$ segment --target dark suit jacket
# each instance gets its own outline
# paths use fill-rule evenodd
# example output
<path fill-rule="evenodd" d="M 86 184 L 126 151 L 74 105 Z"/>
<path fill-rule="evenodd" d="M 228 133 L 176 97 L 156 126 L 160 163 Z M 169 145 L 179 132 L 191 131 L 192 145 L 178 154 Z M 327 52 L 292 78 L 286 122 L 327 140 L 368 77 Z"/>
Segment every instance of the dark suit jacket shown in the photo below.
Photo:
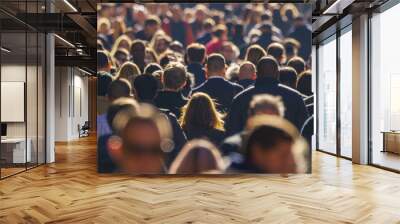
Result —
<path fill-rule="evenodd" d="M 245 89 L 246 89 L 251 86 L 254 85 L 255 81 L 256 80 L 248 79 L 242 79 L 244 80 L 239 80 L 237 83 L 243 87 Z"/>
<path fill-rule="evenodd" d="M 181 150 L 184 145 L 186 144 L 187 140 L 186 136 L 184 132 L 178 122 L 176 117 L 173 113 L 168 110 L 164 109 L 160 109 L 162 113 L 164 113 L 168 118 L 172 128 L 173 134 L 174 147 L 173 150 L 166 155 L 165 164 L 168 168 L 169 167 Z"/>
<path fill-rule="evenodd" d="M 211 129 L 193 128 L 193 127 L 188 130 L 184 130 L 188 139 L 189 140 L 202 138 L 200 139 L 206 139 L 210 141 L 216 145 L 217 146 L 222 142 L 225 136 L 225 132 L 220 130 L 215 129 Z"/>
<path fill-rule="evenodd" d="M 222 77 L 211 77 L 201 85 L 193 90 L 193 93 L 199 92 L 203 92 L 206 93 L 217 102 L 217 109 L 221 111 L 226 112 L 228 111 L 232 102 L 232 100 L 236 94 L 243 90 L 243 87 L 235 83 L 229 81 Z"/>
<path fill-rule="evenodd" d="M 111 157 L 108 152 L 107 146 L 107 142 L 108 140 L 111 136 L 109 133 L 108 135 L 104 135 L 100 137 L 99 137 L 97 145 L 97 169 L 99 173 L 109 173 L 116 172 L 117 170 L 117 166 L 111 158 Z"/>
<path fill-rule="evenodd" d="M 307 156 L 308 164 L 308 168 L 307 173 L 311 173 L 311 155 L 312 155 L 311 151 L 312 141 L 312 137 L 314 133 L 314 116 L 310 116 L 305 122 L 301 130 L 301 134 L 307 141 L 309 148 L 309 150 Z"/>
<path fill-rule="evenodd" d="M 155 105 L 159 108 L 167 109 L 170 111 L 179 119 L 181 113 L 181 109 L 187 102 L 188 101 L 180 92 L 176 92 L 163 90 L 164 91 L 160 91 L 154 100 Z"/>
<path fill-rule="evenodd" d="M 235 97 L 232 103 L 231 109 L 226 119 L 226 123 L 227 136 L 232 135 L 242 131 L 244 127 L 247 120 L 248 114 L 247 112 L 251 101 L 254 96 L 260 94 L 269 94 L 277 96 L 281 96 L 285 107 L 285 118 L 291 122 L 300 130 L 308 116 L 308 113 L 303 100 L 301 96 L 297 91 L 283 85 L 279 84 L 277 80 L 270 78 L 264 78 L 260 79 L 257 79 L 254 87 L 250 87 L 239 94 Z"/>
<path fill-rule="evenodd" d="M 204 69 L 202 65 L 198 63 L 192 63 L 187 66 L 187 71 L 193 74 L 195 80 L 194 87 L 196 87 L 200 85 L 206 81 L 206 74 Z"/>

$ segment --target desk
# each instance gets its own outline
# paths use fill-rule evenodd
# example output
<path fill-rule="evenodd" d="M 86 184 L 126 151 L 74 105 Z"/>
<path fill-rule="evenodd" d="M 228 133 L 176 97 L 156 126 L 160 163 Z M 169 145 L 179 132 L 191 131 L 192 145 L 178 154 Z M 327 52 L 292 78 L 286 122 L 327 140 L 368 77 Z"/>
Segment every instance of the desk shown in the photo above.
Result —
<path fill-rule="evenodd" d="M 382 132 L 383 134 L 383 152 L 390 152 L 398 154 L 400 154 L 400 131 L 390 131 L 386 132 Z"/>
<path fill-rule="evenodd" d="M 31 148 L 32 142 L 30 138 L 27 138 L 25 143 L 25 138 L 4 138 L 6 139 L 1 139 L 1 153 L 2 159 L 3 159 L 8 163 L 18 164 L 22 163 L 31 162 Z M 28 143 L 25 152 L 25 148 L 26 142 Z"/>

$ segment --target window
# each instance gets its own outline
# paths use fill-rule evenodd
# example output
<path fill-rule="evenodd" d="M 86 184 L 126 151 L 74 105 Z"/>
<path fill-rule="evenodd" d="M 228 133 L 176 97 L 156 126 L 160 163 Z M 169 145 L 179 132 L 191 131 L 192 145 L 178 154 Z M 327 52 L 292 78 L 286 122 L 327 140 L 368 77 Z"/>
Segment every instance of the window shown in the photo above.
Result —
<path fill-rule="evenodd" d="M 396 28 L 400 19 L 400 5 L 397 5 L 379 14 L 374 15 L 371 19 L 371 76 L 370 119 L 371 123 L 370 128 L 370 134 L 372 145 L 370 157 L 373 164 L 393 169 L 400 170 L 400 133 L 400 102 L 399 98 L 400 92 L 400 70 L 398 56 L 400 49 L 398 42 L 400 38 L 400 34 Z"/>
<path fill-rule="evenodd" d="M 324 151 L 332 153 L 336 153 L 337 144 L 336 137 L 337 128 L 336 127 L 336 89 L 336 78 L 337 74 L 336 69 L 336 37 L 334 36 L 327 41 L 327 42 L 320 45 L 318 49 L 318 94 L 317 98 L 318 110 L 318 149 Z"/>
<path fill-rule="evenodd" d="M 352 158 L 352 35 L 351 26 L 343 31 L 344 33 L 340 37 L 340 77 L 340 154 L 345 157 Z"/>

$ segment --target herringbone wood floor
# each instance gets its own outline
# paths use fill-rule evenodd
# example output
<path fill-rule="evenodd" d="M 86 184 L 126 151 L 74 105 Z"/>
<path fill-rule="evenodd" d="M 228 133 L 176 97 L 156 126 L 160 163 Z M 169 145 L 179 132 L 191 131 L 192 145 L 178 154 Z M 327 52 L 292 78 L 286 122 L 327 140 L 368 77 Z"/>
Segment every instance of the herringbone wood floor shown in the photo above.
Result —
<path fill-rule="evenodd" d="M 287 178 L 278 176 L 262 176 L 196 177 L 183 178 L 175 177 L 132 177 L 112 175 L 100 175 L 96 173 L 96 143 L 94 138 L 87 138 L 81 141 L 57 145 L 57 163 L 43 166 L 4 180 L 0 182 L 0 223 L 179 223 L 355 223 L 400 223 L 400 175 L 367 166 L 352 165 L 350 161 L 340 159 L 320 153 L 313 153 L 313 175 L 294 175 Z"/>

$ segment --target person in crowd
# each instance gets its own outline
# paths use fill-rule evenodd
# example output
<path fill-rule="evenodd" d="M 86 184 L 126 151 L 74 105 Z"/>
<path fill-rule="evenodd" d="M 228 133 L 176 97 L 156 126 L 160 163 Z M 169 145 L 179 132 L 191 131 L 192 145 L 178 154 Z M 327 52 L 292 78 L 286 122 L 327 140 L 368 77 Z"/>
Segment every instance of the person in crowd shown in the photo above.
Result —
<path fill-rule="evenodd" d="M 235 83 L 229 81 L 225 79 L 226 63 L 224 57 L 220 54 L 212 54 L 207 58 L 206 69 L 208 79 L 202 84 L 193 90 L 193 93 L 202 92 L 207 93 L 210 97 L 216 101 L 218 110 L 224 112 L 228 111 L 230 107 L 233 97 L 241 91 L 243 90 L 243 87 Z"/>
<path fill-rule="evenodd" d="M 292 38 L 287 38 L 283 41 L 284 49 L 285 47 L 286 57 L 288 62 L 293 58 L 297 56 L 298 56 L 298 51 L 301 45 L 298 41 Z"/>
<path fill-rule="evenodd" d="M 205 82 L 206 78 L 206 73 L 203 65 L 206 59 L 206 50 L 204 45 L 196 43 L 192 44 L 187 47 L 186 61 L 187 59 L 187 71 L 193 74 L 194 76 L 194 85 L 192 86 L 196 87 Z"/>
<path fill-rule="evenodd" d="M 157 55 L 153 49 L 151 48 L 146 47 L 145 53 L 145 57 L 144 61 L 145 65 L 147 65 L 151 63 L 159 63 L 159 60 Z"/>
<path fill-rule="evenodd" d="M 102 114 L 106 112 L 109 105 L 109 101 L 107 97 L 107 93 L 109 86 L 113 80 L 113 78 L 111 74 L 106 72 L 98 72 L 97 75 L 97 113 L 98 115 Z"/>
<path fill-rule="evenodd" d="M 277 116 L 284 117 L 285 108 L 281 99 L 281 97 L 269 95 L 270 94 L 258 94 L 260 95 L 255 95 L 250 103 L 249 107 L 248 116 L 249 114 L 249 119 L 257 115 L 272 115 Z M 221 145 L 220 148 L 224 155 L 228 155 L 233 159 L 231 160 L 236 160 L 241 158 L 243 153 L 241 149 L 242 149 L 243 143 L 245 139 L 246 134 L 252 127 L 247 126 L 243 131 L 235 134 L 226 138 Z"/>
<path fill-rule="evenodd" d="M 165 161 L 167 153 L 171 151 L 173 146 L 172 135 L 170 124 L 166 116 L 150 105 L 146 104 L 140 104 L 138 110 L 134 112 L 125 109 L 115 115 L 113 124 L 120 127 L 114 128 L 118 131 L 107 140 L 108 152 L 113 161 L 117 164 L 118 169 L 123 172 L 129 174 L 160 174 L 168 172 Z"/>
<path fill-rule="evenodd" d="M 299 56 L 306 60 L 310 57 L 311 53 L 312 44 L 310 40 L 311 40 L 312 33 L 310 28 L 309 27 L 306 23 L 304 17 L 300 16 L 299 16 L 295 18 L 294 23 L 294 30 L 288 36 L 295 39 L 302 44 L 299 50 Z"/>
<path fill-rule="evenodd" d="M 139 104 L 132 98 L 128 98 L 120 98 L 112 102 L 110 106 L 107 111 L 106 118 L 108 126 L 111 128 L 111 133 L 105 134 L 107 135 L 102 135 L 98 136 L 97 159 L 98 159 L 97 164 L 98 164 L 97 169 L 99 173 L 105 173 L 116 172 L 118 171 L 118 167 L 110 154 L 108 146 L 108 141 L 112 135 L 118 132 L 121 128 L 117 121 L 114 122 L 116 115 L 123 111 L 128 112 L 134 115 L 139 109 Z"/>
<path fill-rule="evenodd" d="M 215 21 L 213 19 L 209 18 L 205 20 L 203 24 L 203 33 L 197 40 L 198 43 L 205 45 L 209 42 L 211 41 L 212 37 L 212 31 L 215 26 Z"/>
<path fill-rule="evenodd" d="M 214 28 L 212 38 L 206 45 L 206 51 L 208 55 L 212 54 L 213 53 L 220 53 L 222 49 L 223 43 L 228 40 L 227 35 L 227 29 L 225 25 L 219 24 Z"/>
<path fill-rule="evenodd" d="M 245 155 L 244 160 L 238 163 L 233 162 L 230 168 L 240 172 L 255 173 L 285 174 L 296 173 L 300 173 L 304 172 L 304 164 L 301 164 L 296 155 L 295 143 L 300 137 L 296 128 L 289 122 L 281 117 L 273 116 L 260 115 L 252 118 L 253 122 L 262 122 L 251 130 L 246 137 L 246 142 L 244 151 Z M 303 163 L 305 162 L 303 157 Z"/>
<path fill-rule="evenodd" d="M 220 144 L 225 137 L 224 133 L 224 128 L 223 115 L 219 112 L 217 110 L 214 102 L 207 94 L 199 92 L 192 95 L 191 99 L 188 102 L 184 107 L 182 111 L 182 115 L 180 119 L 180 123 L 187 136 L 189 140 L 197 138 L 204 138 L 209 140 L 215 144 Z"/>
<path fill-rule="evenodd" d="M 158 71 L 162 71 L 162 67 L 157 63 L 149 63 L 149 65 L 148 63 L 144 69 L 144 74 L 148 74 L 151 75 L 155 72 Z"/>
<path fill-rule="evenodd" d="M 126 30 L 126 28 L 125 24 L 123 20 L 119 18 L 112 20 L 111 27 L 112 32 L 110 34 L 111 39 L 114 41 L 116 41 L 118 37 L 124 34 Z"/>
<path fill-rule="evenodd" d="M 117 99 L 124 97 L 131 97 L 131 89 L 132 89 L 130 84 L 126 79 L 120 78 L 122 79 L 118 79 L 111 82 L 108 88 L 108 93 L 107 93 L 109 104 L 110 104 Z M 109 125 L 108 125 L 106 117 L 107 115 L 108 114 L 104 113 L 97 116 L 97 135 L 100 137 L 104 135 L 106 135 L 111 134 L 111 130 Z"/>
<path fill-rule="evenodd" d="M 277 96 L 281 96 L 286 110 L 285 117 L 299 129 L 301 128 L 308 117 L 308 113 L 307 111 L 301 95 L 295 90 L 286 87 L 279 84 L 279 65 L 276 59 L 270 56 L 266 56 L 259 60 L 256 68 L 257 72 L 257 78 L 254 86 L 247 89 L 239 94 L 234 98 L 226 120 L 226 129 L 228 132 L 228 136 L 242 131 L 248 116 L 248 115 L 242 111 L 249 108 L 249 105 L 254 95 L 266 93 Z"/>
<path fill-rule="evenodd" d="M 122 48 L 123 49 L 127 50 L 129 54 L 130 47 L 132 42 L 130 38 L 126 35 L 125 34 L 118 37 L 113 45 L 112 49 L 110 53 L 112 55 L 114 55 L 117 50 Z"/>
<path fill-rule="evenodd" d="M 194 39 L 192 31 L 190 24 L 184 21 L 183 18 L 183 11 L 179 4 L 174 4 L 171 8 L 171 16 L 169 19 L 165 19 L 163 24 L 162 27 L 165 32 L 175 40 L 179 41 L 179 42 L 185 46 L 187 46 L 192 43 Z"/>
<path fill-rule="evenodd" d="M 190 23 L 192 30 L 194 38 L 196 39 L 200 38 L 203 34 L 203 24 L 207 17 L 207 8 L 206 6 L 202 4 L 198 4 L 197 6 L 196 4 L 194 15 L 195 13 L 195 18 L 193 22 Z"/>
<path fill-rule="evenodd" d="M 139 67 L 135 64 L 131 62 L 125 62 L 120 68 L 118 73 L 117 78 L 122 78 L 127 79 L 130 83 L 132 87 L 133 85 L 134 79 L 138 76 L 139 76 L 141 72 L 140 73 Z"/>
<path fill-rule="evenodd" d="M 182 108 L 188 101 L 181 93 L 182 88 L 186 85 L 187 74 L 186 69 L 183 64 L 177 63 L 170 63 L 164 71 L 163 75 L 163 79 L 164 89 L 158 93 L 155 99 L 155 104 L 158 108 L 162 108 L 167 109 L 174 113 L 177 118 L 180 118 Z"/>
<path fill-rule="evenodd" d="M 110 73 L 111 69 L 111 64 L 110 59 L 108 55 L 105 51 L 98 51 L 97 54 L 97 72 L 105 72 Z"/>
<path fill-rule="evenodd" d="M 112 53 L 112 56 L 115 60 L 116 65 L 118 68 L 123 64 L 129 60 L 129 51 L 123 48 L 119 48 L 121 49 L 117 49 L 113 55 Z"/>
<path fill-rule="evenodd" d="M 256 44 L 257 44 L 263 48 L 266 49 L 273 41 L 272 24 L 269 22 L 264 22 L 259 28 L 261 34 L 256 42 Z"/>
<path fill-rule="evenodd" d="M 296 89 L 297 81 L 297 74 L 296 70 L 291 67 L 285 66 L 286 67 L 281 67 L 279 71 L 279 82 L 284 85 L 293 89 Z"/>
<path fill-rule="evenodd" d="M 159 84 L 157 80 L 153 75 L 149 74 L 142 74 L 144 75 L 140 75 L 134 80 L 133 85 L 134 93 L 137 101 L 141 103 L 145 103 L 154 104 L 154 100 L 156 96 L 159 89 Z"/>
<path fill-rule="evenodd" d="M 242 63 L 239 69 L 238 78 L 238 84 L 242 86 L 244 90 L 251 86 L 255 83 L 256 75 L 256 68 L 253 63 L 246 61 Z"/>
<path fill-rule="evenodd" d="M 266 51 L 261 47 L 259 45 L 255 44 L 256 45 L 251 45 L 247 50 L 245 58 L 245 61 L 248 61 L 252 63 L 256 66 L 259 60 L 263 57 L 267 55 Z"/>
<path fill-rule="evenodd" d="M 281 65 L 284 64 L 286 60 L 286 57 L 285 50 L 282 44 L 276 42 L 271 44 L 270 44 L 267 49 L 267 55 L 273 56 L 278 62 L 280 66 Z"/>
<path fill-rule="evenodd" d="M 245 52 L 247 45 L 246 41 L 244 39 L 243 31 L 244 28 L 242 23 L 238 22 L 234 25 L 233 31 L 234 33 L 232 37 L 232 41 L 239 49 L 240 53 L 239 58 L 244 58 Z"/>
<path fill-rule="evenodd" d="M 240 52 L 236 45 L 229 41 L 225 41 L 227 42 L 224 42 L 221 49 L 221 53 L 224 57 L 228 66 L 232 68 L 234 67 L 238 67 L 237 61 L 239 57 L 240 53 Z M 229 71 L 229 68 L 228 69 Z"/>
<path fill-rule="evenodd" d="M 145 43 L 141 40 L 136 40 L 132 42 L 130 52 L 131 58 L 132 56 L 131 61 L 136 64 L 139 68 L 142 73 L 146 64 L 145 63 L 146 48 Z"/>
<path fill-rule="evenodd" d="M 213 144 L 208 141 L 201 139 L 190 141 L 185 145 L 180 153 L 175 160 L 171 165 L 168 173 L 171 174 L 222 174 L 226 168 L 226 164 L 221 155 L 219 151 Z"/>
<path fill-rule="evenodd" d="M 155 52 L 158 56 L 159 57 L 164 53 L 168 51 L 171 43 L 172 43 L 172 39 L 168 36 L 163 34 L 159 34 L 161 35 L 157 35 L 152 39 L 154 40 L 152 44 L 152 48 L 153 48 Z"/>
<path fill-rule="evenodd" d="M 154 104 L 154 98 L 156 97 L 158 89 L 158 82 L 154 76 L 146 74 L 137 77 L 134 82 L 135 95 L 138 102 L 143 103 Z M 167 116 L 173 131 L 173 140 L 174 144 L 173 151 L 169 152 L 165 160 L 166 165 L 171 164 L 187 140 L 186 136 L 179 123 L 175 115 L 167 109 L 162 109 L 162 108 L 158 110 L 163 113 Z"/>
<path fill-rule="evenodd" d="M 312 91 L 312 77 L 311 71 L 308 70 L 300 74 L 297 83 L 297 90 L 304 95 L 305 95 L 304 101 L 306 105 L 308 111 L 311 116 L 314 112 L 314 99 Z"/>
<path fill-rule="evenodd" d="M 150 42 L 155 34 L 160 28 L 161 23 L 159 18 L 155 16 L 151 16 L 145 20 L 144 24 L 144 28 L 140 31 L 135 34 L 135 38 L 141 40 L 147 41 Z"/>
<path fill-rule="evenodd" d="M 301 93 L 307 96 L 309 96 L 313 95 L 312 90 L 312 75 L 310 70 L 308 70 L 301 73 L 300 74 L 297 83 L 297 90 Z"/>
<path fill-rule="evenodd" d="M 299 57 L 294 57 L 290 59 L 287 64 L 288 66 L 294 68 L 296 71 L 298 75 L 299 75 L 305 71 L 306 65 L 305 60 L 304 62 L 303 58 Z"/>
<path fill-rule="evenodd" d="M 184 51 L 185 49 L 182 43 L 178 41 L 174 40 L 176 41 L 173 41 L 170 45 L 170 50 L 176 54 L 176 55 L 180 55 L 181 58 L 183 54 L 184 56 Z"/>

